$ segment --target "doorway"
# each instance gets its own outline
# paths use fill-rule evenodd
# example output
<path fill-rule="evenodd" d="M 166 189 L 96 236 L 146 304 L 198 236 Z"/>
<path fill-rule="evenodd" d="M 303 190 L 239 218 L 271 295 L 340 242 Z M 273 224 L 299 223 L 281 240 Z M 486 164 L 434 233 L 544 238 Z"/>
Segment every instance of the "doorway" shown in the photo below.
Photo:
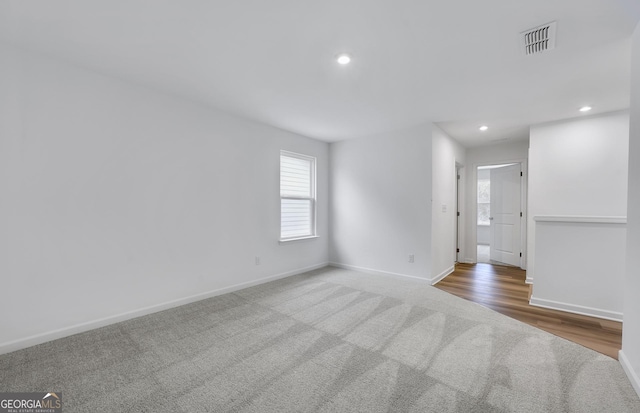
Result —
<path fill-rule="evenodd" d="M 477 262 L 522 267 L 522 221 L 523 217 L 522 194 L 522 163 L 517 163 L 482 166 L 477 166 L 477 230 L 476 234 L 477 254 Z"/>

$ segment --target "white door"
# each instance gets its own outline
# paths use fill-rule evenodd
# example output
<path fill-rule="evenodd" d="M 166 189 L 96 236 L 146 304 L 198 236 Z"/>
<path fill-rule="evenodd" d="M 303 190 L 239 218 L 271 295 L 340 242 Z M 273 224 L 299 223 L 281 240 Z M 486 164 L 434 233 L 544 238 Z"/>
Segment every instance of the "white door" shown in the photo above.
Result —
<path fill-rule="evenodd" d="M 491 260 L 516 266 L 520 266 L 521 258 L 521 173 L 521 164 L 515 164 L 490 170 L 490 256 Z"/>

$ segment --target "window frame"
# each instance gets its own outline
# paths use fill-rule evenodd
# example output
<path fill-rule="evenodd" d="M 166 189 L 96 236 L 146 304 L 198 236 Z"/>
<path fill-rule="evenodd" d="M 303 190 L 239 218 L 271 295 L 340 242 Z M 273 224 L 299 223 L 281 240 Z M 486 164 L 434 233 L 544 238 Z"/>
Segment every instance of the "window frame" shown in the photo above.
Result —
<path fill-rule="evenodd" d="M 317 158 L 312 156 L 284 150 L 280 150 L 279 165 L 280 204 L 280 226 L 279 242 L 283 243 L 293 241 L 318 238 L 316 223 L 317 198 L 316 187 L 316 172 Z M 282 195 L 282 158 L 283 156 L 302 160 L 310 162 L 310 196 L 306 197 L 304 196 Z M 282 233 L 282 200 L 306 200 L 310 201 L 310 216 L 310 234 L 283 238 Z"/>
<path fill-rule="evenodd" d="M 485 222 L 481 222 L 479 218 L 480 214 L 480 205 L 489 205 L 489 217 L 490 215 L 490 206 L 491 202 L 490 197 L 490 187 L 491 183 L 490 179 L 478 179 L 477 181 L 476 202 L 477 200 L 476 216 L 477 226 L 490 226 L 491 224 L 490 219 Z M 488 187 L 489 195 L 488 193 L 489 201 L 485 202 L 481 202 L 479 198 L 480 192 L 480 183 L 485 181 L 488 183 Z"/>

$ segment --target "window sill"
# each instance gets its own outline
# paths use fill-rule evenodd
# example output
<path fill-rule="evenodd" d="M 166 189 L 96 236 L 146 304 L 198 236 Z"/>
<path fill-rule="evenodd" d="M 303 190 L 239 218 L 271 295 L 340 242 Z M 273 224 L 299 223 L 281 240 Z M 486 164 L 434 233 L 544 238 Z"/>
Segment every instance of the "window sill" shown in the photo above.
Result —
<path fill-rule="evenodd" d="M 477 224 L 478 226 L 483 227 L 488 227 L 491 225 L 489 224 Z"/>
<path fill-rule="evenodd" d="M 295 238 L 281 239 L 279 241 L 280 244 L 286 244 L 291 242 L 300 241 L 311 240 L 319 238 L 319 236 L 315 235 L 311 236 L 308 236 Z"/>

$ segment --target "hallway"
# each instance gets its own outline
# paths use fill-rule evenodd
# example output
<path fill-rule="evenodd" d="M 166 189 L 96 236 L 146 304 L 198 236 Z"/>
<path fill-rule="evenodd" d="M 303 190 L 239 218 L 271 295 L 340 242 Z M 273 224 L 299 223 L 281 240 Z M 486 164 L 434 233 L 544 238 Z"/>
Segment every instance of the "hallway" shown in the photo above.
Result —
<path fill-rule="evenodd" d="M 542 308 L 529 305 L 531 286 L 525 284 L 526 272 L 518 268 L 480 263 L 476 264 L 464 264 L 458 263 L 454 272 L 434 286 L 459 297 L 475 302 L 523 322 L 617 359 L 622 339 L 622 323 L 575 314 Z"/>

